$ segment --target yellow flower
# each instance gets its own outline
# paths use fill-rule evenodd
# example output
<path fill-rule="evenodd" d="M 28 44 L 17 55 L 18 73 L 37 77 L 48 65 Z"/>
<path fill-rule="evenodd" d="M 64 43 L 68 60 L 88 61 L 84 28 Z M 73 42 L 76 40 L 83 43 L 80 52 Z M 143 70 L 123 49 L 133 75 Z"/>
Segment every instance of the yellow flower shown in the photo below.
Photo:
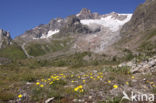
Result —
<path fill-rule="evenodd" d="M 48 81 L 52 80 L 50 79 L 52 78 L 48 78 Z"/>
<path fill-rule="evenodd" d="M 22 98 L 23 96 L 24 95 L 20 94 L 19 93 L 18 98 Z"/>
<path fill-rule="evenodd" d="M 85 83 L 85 80 L 83 80 L 83 83 Z"/>
<path fill-rule="evenodd" d="M 37 82 L 36 85 L 39 85 L 41 83 Z"/>
<path fill-rule="evenodd" d="M 45 86 L 42 84 L 39 86 L 42 88 Z"/>
<path fill-rule="evenodd" d="M 129 85 L 129 82 L 126 82 L 127 85 Z"/>
<path fill-rule="evenodd" d="M 74 88 L 74 92 L 75 90 L 77 92 L 79 88 Z"/>
<path fill-rule="evenodd" d="M 83 86 L 81 85 L 79 86 L 77 87 L 79 88 L 83 88 Z"/>
<path fill-rule="evenodd" d="M 50 85 L 54 83 L 52 82 L 49 83 Z"/>
<path fill-rule="evenodd" d="M 118 88 L 118 85 L 114 85 L 113 88 L 116 88 L 114 89 Z"/>
<path fill-rule="evenodd" d="M 70 76 L 73 77 L 73 75 Z"/>
<path fill-rule="evenodd" d="M 98 79 L 100 79 L 100 76 L 97 76 Z"/>
<path fill-rule="evenodd" d="M 133 76 L 130 78 L 134 79 L 136 77 Z"/>
<path fill-rule="evenodd" d="M 83 92 L 84 90 L 83 91 L 83 86 L 81 85 L 79 86 L 75 88 L 74 87 L 74 91 L 79 92 Z"/>
<path fill-rule="evenodd" d="M 72 84 L 74 82 L 72 79 Z"/>
<path fill-rule="evenodd" d="M 90 75 L 85 75 L 85 77 L 88 77 Z"/>
<path fill-rule="evenodd" d="M 63 75 L 65 74 L 61 74 L 59 75 Z"/>
<path fill-rule="evenodd" d="M 55 79 L 58 81 L 59 79 L 60 78 Z"/>
<path fill-rule="evenodd" d="M 111 82 L 109 79 L 108 83 L 112 83 Z"/>

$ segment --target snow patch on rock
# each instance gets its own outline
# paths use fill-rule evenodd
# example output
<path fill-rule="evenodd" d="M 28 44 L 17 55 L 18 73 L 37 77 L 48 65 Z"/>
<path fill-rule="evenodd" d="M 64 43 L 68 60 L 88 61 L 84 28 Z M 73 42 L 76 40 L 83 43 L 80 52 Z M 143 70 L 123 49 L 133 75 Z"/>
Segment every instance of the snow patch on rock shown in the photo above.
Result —
<path fill-rule="evenodd" d="M 35 39 L 45 39 L 50 37 L 57 33 L 59 33 L 60 30 L 56 30 L 52 31 L 54 30 L 49 30 L 47 34 L 41 34 L 43 35 L 39 38 L 32 38 Z"/>

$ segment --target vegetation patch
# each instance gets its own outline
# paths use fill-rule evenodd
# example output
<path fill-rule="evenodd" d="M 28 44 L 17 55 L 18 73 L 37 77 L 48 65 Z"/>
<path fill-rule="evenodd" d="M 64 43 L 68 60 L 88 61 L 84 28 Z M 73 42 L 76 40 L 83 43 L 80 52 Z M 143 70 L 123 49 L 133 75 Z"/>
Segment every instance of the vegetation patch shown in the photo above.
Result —
<path fill-rule="evenodd" d="M 21 59 L 25 59 L 26 57 L 23 51 L 20 46 L 19 46 L 15 44 L 14 44 L 12 45 L 11 45 L 5 48 L 0 50 L 0 57 L 3 57 L 8 58 L 14 60 Z"/>
<path fill-rule="evenodd" d="M 52 40 L 51 42 L 39 43 L 31 43 L 27 45 L 29 46 L 26 46 L 26 50 L 28 51 L 29 55 L 34 56 L 41 56 L 47 53 L 52 52 L 56 52 L 62 50 L 67 49 L 71 46 L 72 42 L 72 39 L 70 38 L 64 38 L 66 39 L 58 40 Z"/>

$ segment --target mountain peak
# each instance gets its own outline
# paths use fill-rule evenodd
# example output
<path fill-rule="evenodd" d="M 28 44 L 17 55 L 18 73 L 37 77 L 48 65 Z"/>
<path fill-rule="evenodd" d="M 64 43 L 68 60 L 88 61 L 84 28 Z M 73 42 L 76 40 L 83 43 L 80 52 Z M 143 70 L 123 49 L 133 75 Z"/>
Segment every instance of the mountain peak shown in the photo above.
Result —
<path fill-rule="evenodd" d="M 97 15 L 98 17 L 98 13 L 92 13 L 91 10 L 90 10 L 86 8 L 82 8 L 82 10 L 80 11 L 81 12 L 76 15 L 79 19 L 92 19 L 96 17 Z"/>
<path fill-rule="evenodd" d="M 90 10 L 86 8 L 82 8 L 81 12 L 80 10 L 80 15 L 90 15 L 91 13 L 91 11 Z"/>

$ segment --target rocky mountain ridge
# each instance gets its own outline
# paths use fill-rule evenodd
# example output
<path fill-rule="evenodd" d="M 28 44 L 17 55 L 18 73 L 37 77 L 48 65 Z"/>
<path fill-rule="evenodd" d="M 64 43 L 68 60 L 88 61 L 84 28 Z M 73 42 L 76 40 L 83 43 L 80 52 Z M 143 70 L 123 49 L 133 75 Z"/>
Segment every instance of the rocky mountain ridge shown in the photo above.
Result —
<path fill-rule="evenodd" d="M 55 37 L 61 38 L 64 37 L 68 37 L 69 35 L 74 36 L 75 40 L 75 42 L 72 46 L 71 49 L 73 49 L 77 51 L 86 51 L 90 50 L 92 52 L 97 52 L 97 53 L 105 51 L 103 50 L 115 42 L 119 40 L 120 36 L 120 34 L 119 32 L 123 25 L 131 19 L 132 14 L 121 14 L 113 12 L 111 13 L 102 15 L 97 13 L 93 13 L 89 10 L 85 8 L 83 8 L 79 13 L 75 15 L 69 16 L 66 18 L 59 18 L 53 19 L 48 23 L 50 24 L 43 24 L 36 27 L 15 38 L 15 40 L 17 43 L 21 43 L 22 46 L 25 41 L 26 45 L 28 42 L 42 41 L 42 42 L 45 41 L 40 39 L 47 39 L 52 40 L 54 36 Z M 83 43 L 83 45 L 80 44 Z"/>
<path fill-rule="evenodd" d="M 34 38 L 44 38 L 42 37 L 48 35 L 49 30 L 50 31 L 53 32 L 57 33 L 63 29 L 62 31 L 63 33 L 66 27 L 66 30 L 68 25 L 68 29 L 70 29 L 74 26 L 72 25 L 75 24 L 80 27 L 79 29 L 89 29 L 87 31 L 83 32 L 81 32 L 81 30 L 77 33 L 86 33 L 91 32 L 90 28 L 85 27 L 85 28 L 84 27 L 84 24 L 80 21 L 82 20 L 91 19 L 95 20 L 93 19 L 99 19 L 104 18 L 108 16 L 112 16 L 113 19 L 123 20 L 127 17 L 126 13 L 125 15 L 121 15 L 117 13 L 113 12 L 109 14 L 103 15 L 101 15 L 97 13 L 93 13 L 89 10 L 85 8 L 84 8 L 80 11 L 81 12 L 75 15 L 71 16 L 70 16 L 66 18 L 65 19 L 61 18 L 52 19 L 49 23 L 50 24 L 42 24 L 32 29 L 27 31 L 23 34 L 15 39 L 16 41 L 19 38 L 23 38 L 30 40 L 28 39 L 32 40 Z M 69 32 L 74 32 L 76 31 L 65 30 Z M 99 31 L 99 28 L 98 29 Z"/>

